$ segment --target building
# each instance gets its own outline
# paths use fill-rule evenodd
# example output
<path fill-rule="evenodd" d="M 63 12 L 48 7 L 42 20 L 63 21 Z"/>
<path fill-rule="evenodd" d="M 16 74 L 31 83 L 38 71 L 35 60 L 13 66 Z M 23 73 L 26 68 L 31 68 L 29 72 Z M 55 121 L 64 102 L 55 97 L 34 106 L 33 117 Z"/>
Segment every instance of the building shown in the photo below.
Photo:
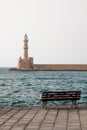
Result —
<path fill-rule="evenodd" d="M 21 56 L 18 61 L 18 69 L 21 70 L 31 70 L 33 67 L 33 57 L 28 57 L 28 40 L 29 42 L 27 34 L 25 34 L 24 39 L 24 56 L 22 60 Z"/>

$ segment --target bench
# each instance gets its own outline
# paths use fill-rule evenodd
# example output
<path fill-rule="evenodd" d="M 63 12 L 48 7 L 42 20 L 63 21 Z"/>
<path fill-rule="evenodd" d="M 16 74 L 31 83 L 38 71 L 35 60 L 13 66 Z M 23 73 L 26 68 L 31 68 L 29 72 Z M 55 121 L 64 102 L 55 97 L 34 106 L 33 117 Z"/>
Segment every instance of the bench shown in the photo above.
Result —
<path fill-rule="evenodd" d="M 46 92 L 42 92 L 42 96 L 40 100 L 43 102 L 43 107 L 46 106 L 47 108 L 47 102 L 50 101 L 57 101 L 68 100 L 72 101 L 72 104 L 74 104 L 76 108 L 76 101 L 81 99 L 80 98 L 81 91 L 48 91 Z"/>

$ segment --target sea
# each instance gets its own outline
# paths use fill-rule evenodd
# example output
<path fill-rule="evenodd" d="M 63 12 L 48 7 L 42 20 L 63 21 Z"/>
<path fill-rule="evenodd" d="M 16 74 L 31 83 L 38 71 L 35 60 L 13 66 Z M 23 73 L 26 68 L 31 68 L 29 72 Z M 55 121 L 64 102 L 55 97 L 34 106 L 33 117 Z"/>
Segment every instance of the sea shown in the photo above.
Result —
<path fill-rule="evenodd" d="M 12 106 L 24 106 L 41 105 L 42 103 L 40 100 L 41 95 L 43 91 L 59 91 L 76 90 L 80 90 L 81 92 L 81 98 L 78 102 L 77 100 L 77 104 L 86 104 L 87 102 L 87 71 L 9 71 L 9 68 L 0 68 L 0 108 L 2 108 Z M 49 104 L 71 104 L 71 102 L 69 101 L 56 101 L 52 102 L 49 102 Z"/>

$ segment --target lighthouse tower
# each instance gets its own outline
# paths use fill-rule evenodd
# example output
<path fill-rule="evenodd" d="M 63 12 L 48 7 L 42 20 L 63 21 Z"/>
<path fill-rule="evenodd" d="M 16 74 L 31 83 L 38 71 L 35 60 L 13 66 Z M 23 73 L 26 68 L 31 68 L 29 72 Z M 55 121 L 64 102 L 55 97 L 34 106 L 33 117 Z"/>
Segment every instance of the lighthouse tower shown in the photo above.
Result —
<path fill-rule="evenodd" d="M 28 38 L 27 34 L 25 34 L 24 39 L 24 59 L 27 63 L 28 59 Z"/>
<path fill-rule="evenodd" d="M 24 43 L 24 49 L 23 47 L 24 51 L 23 59 L 20 57 L 18 61 L 18 69 L 21 70 L 32 70 L 33 68 L 33 57 L 29 57 L 28 54 L 28 40 L 29 42 L 27 34 L 24 35 L 24 41 L 23 39 Z"/>

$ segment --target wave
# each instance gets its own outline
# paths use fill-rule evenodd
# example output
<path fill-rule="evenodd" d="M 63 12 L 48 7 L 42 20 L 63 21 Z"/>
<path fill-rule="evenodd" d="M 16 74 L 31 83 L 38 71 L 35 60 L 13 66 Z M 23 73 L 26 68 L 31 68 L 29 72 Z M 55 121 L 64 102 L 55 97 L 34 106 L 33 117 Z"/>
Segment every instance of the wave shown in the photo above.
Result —
<path fill-rule="evenodd" d="M 22 100 L 18 100 L 20 101 L 15 101 L 11 103 L 11 106 L 22 106 L 26 104 L 26 102 Z"/>
<path fill-rule="evenodd" d="M 36 78 L 34 79 L 43 80 L 56 80 L 57 79 L 58 80 L 60 78 Z"/>

